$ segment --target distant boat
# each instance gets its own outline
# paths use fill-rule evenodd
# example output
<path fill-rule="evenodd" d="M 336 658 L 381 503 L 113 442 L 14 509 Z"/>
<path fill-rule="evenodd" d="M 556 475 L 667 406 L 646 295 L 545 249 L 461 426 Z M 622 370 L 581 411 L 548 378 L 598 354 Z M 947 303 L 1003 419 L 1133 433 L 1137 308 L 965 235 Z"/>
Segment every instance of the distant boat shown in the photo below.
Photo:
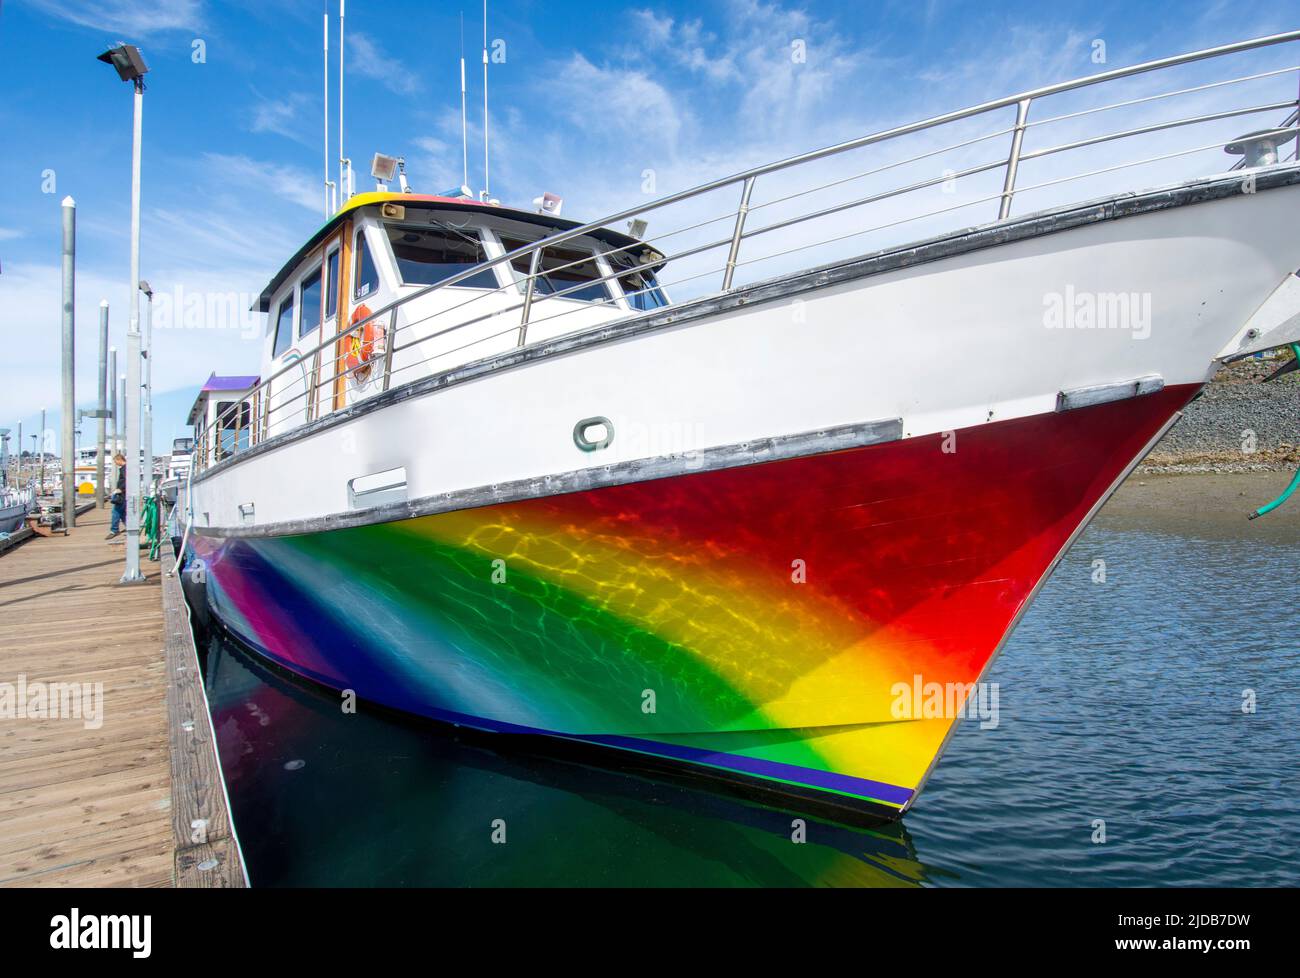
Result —
<path fill-rule="evenodd" d="M 1084 525 L 1225 360 L 1300 340 L 1293 276 L 1300 262 L 1300 165 L 1281 159 L 1295 137 L 1295 70 L 1233 61 L 1300 38 L 1293 32 L 1052 85 L 747 171 L 582 225 L 563 219 L 551 194 L 533 211 L 470 198 L 380 191 L 350 197 L 271 279 L 258 302 L 269 318 L 260 378 L 236 378 L 198 402 L 187 543 L 215 617 L 249 647 L 301 676 L 385 706 L 484 730 L 562 738 L 639 762 L 669 763 L 813 805 L 894 817 L 909 809 L 1015 623 Z M 1154 111 L 1187 92 L 1226 97 L 1251 80 L 1281 93 L 1208 111 L 1204 102 L 1092 131 L 1106 112 Z M 1013 215 L 1013 201 L 1070 187 L 1040 164 L 1061 158 L 1089 195 Z M 1161 71 L 1198 62 L 1241 75 L 1205 86 L 1203 74 L 1155 90 Z M 760 277 L 761 262 L 810 253 L 824 262 Z M 870 232 L 878 250 L 830 258 L 832 246 Z M 985 223 L 967 227 L 947 215 L 983 201 Z M 1286 122 L 1237 137 L 1252 112 Z M 1053 117 L 1052 97 L 1096 92 L 1111 102 L 1066 101 Z M 915 163 L 917 175 L 884 185 L 878 175 Z M 916 240 L 887 241 L 911 220 Z M 1192 150 L 1171 141 L 1198 125 Z M 1106 174 L 1123 184 L 1095 196 Z M 1059 143 L 1039 134 L 1065 123 Z M 1144 84 L 1109 94 L 1123 78 Z"/>
<path fill-rule="evenodd" d="M 9 535 L 21 527 L 32 508 L 33 500 L 33 491 L 29 488 L 20 490 L 6 487 L 0 490 L 0 535 Z"/>

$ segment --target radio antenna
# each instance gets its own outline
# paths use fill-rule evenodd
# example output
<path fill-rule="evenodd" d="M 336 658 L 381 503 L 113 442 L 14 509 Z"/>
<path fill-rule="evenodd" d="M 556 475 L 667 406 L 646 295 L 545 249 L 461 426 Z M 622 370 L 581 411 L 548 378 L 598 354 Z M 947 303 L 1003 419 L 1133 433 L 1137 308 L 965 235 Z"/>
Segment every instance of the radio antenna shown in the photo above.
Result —
<path fill-rule="evenodd" d="M 325 0 L 323 13 L 324 31 L 323 62 L 324 67 L 323 90 L 324 95 L 323 132 L 323 145 L 325 212 L 325 218 L 329 218 L 333 212 L 333 193 L 334 183 L 330 180 L 329 139 L 328 129 L 329 125 L 329 23 L 328 0 Z"/>
<path fill-rule="evenodd" d="M 463 159 L 463 175 L 462 186 L 468 187 L 468 148 L 467 125 L 466 90 L 466 79 L 464 47 L 463 10 L 460 15 L 460 42 L 461 46 L 460 69 L 460 89 L 462 108 L 462 137 Z"/>
<path fill-rule="evenodd" d="M 488 55 L 487 0 L 483 0 L 483 53 L 484 103 L 484 181 L 483 200 L 490 199 L 489 166 L 489 131 L 488 108 Z"/>
<path fill-rule="evenodd" d="M 339 137 L 339 194 L 344 203 L 350 198 L 350 162 L 344 154 L 344 34 L 345 0 L 339 0 Z"/>

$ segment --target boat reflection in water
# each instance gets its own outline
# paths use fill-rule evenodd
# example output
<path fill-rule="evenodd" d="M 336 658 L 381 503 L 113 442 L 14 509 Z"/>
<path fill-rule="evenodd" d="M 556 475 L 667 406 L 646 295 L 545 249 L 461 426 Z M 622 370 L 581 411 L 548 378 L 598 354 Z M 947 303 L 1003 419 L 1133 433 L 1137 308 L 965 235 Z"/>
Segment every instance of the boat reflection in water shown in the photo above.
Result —
<path fill-rule="evenodd" d="M 207 689 L 234 816 L 252 883 L 259 886 L 605 885 L 915 886 L 925 884 L 930 871 L 918 861 L 902 823 L 852 828 L 683 783 L 550 754 L 494 750 L 489 736 L 376 711 L 362 703 L 355 714 L 343 713 L 338 696 L 273 672 L 226 636 L 217 633 L 200 639 Z M 798 819 L 803 821 L 806 842 L 794 842 Z"/>

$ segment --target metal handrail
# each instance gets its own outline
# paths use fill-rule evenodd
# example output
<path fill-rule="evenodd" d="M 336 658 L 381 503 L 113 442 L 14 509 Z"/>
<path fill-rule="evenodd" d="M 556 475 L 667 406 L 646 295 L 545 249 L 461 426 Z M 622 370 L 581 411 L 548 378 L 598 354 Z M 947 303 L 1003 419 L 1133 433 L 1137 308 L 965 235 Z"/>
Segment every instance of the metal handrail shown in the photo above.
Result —
<path fill-rule="evenodd" d="M 356 371 L 340 371 L 339 356 L 328 380 L 320 377 L 327 349 L 375 322 L 392 323 L 386 330 L 382 388 L 387 390 L 392 378 L 394 353 L 422 342 L 426 336 L 403 346 L 396 342 L 397 318 L 395 311 L 435 291 L 453 286 L 501 265 L 511 271 L 519 259 L 529 255 L 529 271 L 522 284 L 524 293 L 516 346 L 526 344 L 542 250 L 587 236 L 623 221 L 740 184 L 741 196 L 729 238 L 691 247 L 669 256 L 654 252 L 650 265 L 728 247 L 727 259 L 721 270 L 723 291 L 731 289 L 736 269 L 758 259 L 740 261 L 740 247 L 746 239 L 962 177 L 1005 168 L 997 219 L 1007 220 L 1016 193 L 1018 172 L 1021 162 L 1128 137 L 1268 110 L 1297 107 L 1294 100 L 1170 121 L 1026 152 L 1022 149 L 1026 130 L 1076 116 L 1284 73 L 1296 68 L 1285 68 L 1029 122 L 1029 112 L 1035 100 L 1168 68 L 1299 40 L 1300 29 L 1154 60 L 1049 85 L 884 130 L 719 178 L 539 239 L 396 298 L 365 317 L 347 325 L 300 354 L 300 360 L 283 366 L 261 381 L 245 400 L 254 401 L 250 443 L 268 437 L 272 412 L 304 396 L 308 400 L 302 411 L 308 419 L 320 413 L 319 397 L 324 383 L 334 384 Z M 1016 122 L 1011 128 L 955 144 L 955 149 L 1010 132 L 1012 138 L 1007 156 L 938 178 L 913 183 L 747 231 L 745 218 L 755 210 L 815 191 L 805 191 L 755 206 L 750 203 L 756 179 L 859 149 L 1015 106 Z M 296 367 L 302 368 L 309 357 L 316 358 L 303 392 L 273 407 L 270 394 L 273 384 Z M 821 190 L 945 151 L 937 150 L 906 161 L 897 162 L 813 189 Z M 584 281 L 567 292 L 625 276 L 636 269 L 615 268 L 612 274 Z M 485 296 L 519 289 L 512 271 L 506 284 L 457 305 L 457 309 Z M 431 335 L 439 336 L 487 318 L 482 316 L 462 321 Z M 219 417 L 200 434 L 200 446 L 208 446 L 208 434 L 223 423 Z M 732 217 L 726 215 L 660 236 L 666 237 Z M 402 326 L 404 330 L 448 311 L 443 309 Z M 639 241 L 613 250 L 628 251 L 648 245 Z M 200 451 L 200 464 L 207 465 L 207 451 Z M 1049 181 L 1035 186 L 1048 186 L 1061 181 Z M 239 451 L 238 431 L 234 451 Z"/>

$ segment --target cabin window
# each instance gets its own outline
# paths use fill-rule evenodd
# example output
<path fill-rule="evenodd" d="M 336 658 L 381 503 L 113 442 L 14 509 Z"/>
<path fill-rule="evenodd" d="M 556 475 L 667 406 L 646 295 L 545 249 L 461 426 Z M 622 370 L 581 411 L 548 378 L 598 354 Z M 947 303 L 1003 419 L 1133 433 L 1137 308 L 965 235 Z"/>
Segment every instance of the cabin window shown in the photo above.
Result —
<path fill-rule="evenodd" d="M 402 283 L 410 285 L 428 285 L 438 283 L 460 272 L 468 270 L 488 259 L 480 239 L 475 235 L 453 229 L 427 228 L 388 225 L 386 229 L 394 254 Z M 498 285 L 494 270 L 486 269 L 456 283 L 460 287 L 496 289 Z"/>
<path fill-rule="evenodd" d="M 243 450 L 249 446 L 251 435 L 251 408 L 247 402 L 223 401 L 217 403 L 218 457 L 223 458 L 237 451 Z"/>
<path fill-rule="evenodd" d="M 362 299 L 378 289 L 378 272 L 363 232 L 358 232 L 356 240 L 355 282 L 354 299 Z"/>
<path fill-rule="evenodd" d="M 273 347 L 273 358 L 279 358 L 289 347 L 293 337 L 293 314 L 294 304 L 292 292 L 281 301 L 276 322 L 276 332 Z"/>
<path fill-rule="evenodd" d="M 321 268 L 317 268 L 302 281 L 301 287 L 299 337 L 302 337 L 318 328 L 321 320 L 322 276 Z"/>
<path fill-rule="evenodd" d="M 326 279 L 325 283 L 326 303 L 325 320 L 336 318 L 337 310 L 339 283 L 338 279 L 339 263 L 339 252 L 337 248 L 330 251 L 326 263 Z"/>
<path fill-rule="evenodd" d="M 634 256 L 623 251 L 606 255 L 616 271 L 628 273 L 619 275 L 618 281 L 631 308 L 640 311 L 648 311 L 668 305 L 651 268 L 640 265 Z"/>
<path fill-rule="evenodd" d="M 549 295 L 563 293 L 562 298 L 586 301 L 606 301 L 611 297 L 606 284 L 600 280 L 602 275 L 591 251 L 562 245 L 546 248 L 542 251 L 538 266 L 539 275 L 535 287 L 535 295 Z M 532 255 L 526 254 L 515 258 L 511 262 L 521 286 L 525 286 Z M 529 242 L 503 236 L 501 242 L 507 252 L 526 246 Z"/>

